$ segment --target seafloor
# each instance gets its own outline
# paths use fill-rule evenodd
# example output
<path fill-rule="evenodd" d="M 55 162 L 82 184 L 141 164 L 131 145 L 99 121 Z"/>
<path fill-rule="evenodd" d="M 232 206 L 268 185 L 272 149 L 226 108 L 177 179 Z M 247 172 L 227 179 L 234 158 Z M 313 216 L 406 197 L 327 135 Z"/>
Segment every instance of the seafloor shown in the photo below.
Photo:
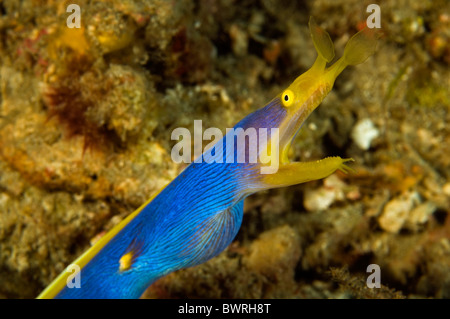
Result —
<path fill-rule="evenodd" d="M 312 64 L 316 55 L 307 27 L 310 15 L 331 34 L 339 58 L 347 41 L 366 22 L 368 1 L 249 1 L 243 0 L 160 1 L 77 1 L 81 8 L 81 29 L 68 29 L 66 25 L 68 1 L 38 0 L 0 0 L 0 298 L 33 298 L 72 261 L 100 237 L 171 180 L 185 167 L 171 161 L 171 131 L 178 126 L 192 129 L 194 119 L 203 119 L 203 127 L 229 128 L 254 109 L 260 108 Z M 178 271 L 154 283 L 143 296 L 147 298 L 450 298 L 450 30 L 449 1 L 377 1 L 381 9 L 381 34 L 376 53 L 363 64 L 348 69 L 337 79 L 334 89 L 304 125 L 293 146 L 290 159 L 306 161 L 333 155 L 354 158 L 354 173 L 333 175 L 325 180 L 259 193 L 246 199 L 243 225 L 234 242 L 221 255 L 195 268 Z M 368 264 L 380 265 L 382 288 L 372 290 L 366 286 Z"/>

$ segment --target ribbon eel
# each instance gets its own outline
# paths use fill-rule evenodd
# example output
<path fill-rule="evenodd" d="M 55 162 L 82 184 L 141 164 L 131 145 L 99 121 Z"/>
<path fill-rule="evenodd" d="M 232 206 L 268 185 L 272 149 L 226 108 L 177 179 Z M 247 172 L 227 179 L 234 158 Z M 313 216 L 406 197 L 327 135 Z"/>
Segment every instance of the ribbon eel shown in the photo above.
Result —
<path fill-rule="evenodd" d="M 362 63 L 374 52 L 376 44 L 375 32 L 366 28 L 354 35 L 347 43 L 343 56 L 332 65 L 327 67 L 334 57 L 334 46 L 327 32 L 320 28 L 311 17 L 309 25 L 310 31 L 318 56 L 311 68 L 299 77 L 265 106 L 242 119 L 234 128 L 248 129 L 253 127 L 258 133 L 260 128 L 278 128 L 277 134 L 267 133 L 268 140 L 265 144 L 259 133 L 258 154 L 269 154 L 275 143 L 279 152 L 271 152 L 270 161 L 259 159 L 255 162 L 250 161 L 249 144 L 239 147 L 237 142 L 231 147 L 224 141 L 231 136 L 226 135 L 211 148 L 202 154 L 204 161 L 194 161 L 160 192 L 131 214 L 70 265 L 78 269 L 79 285 L 72 288 L 67 284 L 75 274 L 65 270 L 37 298 L 139 298 L 148 286 L 158 279 L 176 270 L 201 264 L 222 252 L 232 242 L 240 227 L 243 216 L 243 204 L 246 197 L 260 190 L 287 186 L 324 178 L 337 170 L 346 172 L 349 168 L 345 163 L 351 160 L 338 157 L 329 157 L 315 162 L 290 162 L 287 155 L 291 142 L 307 117 L 321 102 L 331 90 L 337 77 L 347 66 Z M 261 168 L 275 165 L 278 169 L 274 172 L 263 174 Z M 224 161 L 206 161 L 222 153 Z M 229 161 L 243 155 L 244 161 Z"/>

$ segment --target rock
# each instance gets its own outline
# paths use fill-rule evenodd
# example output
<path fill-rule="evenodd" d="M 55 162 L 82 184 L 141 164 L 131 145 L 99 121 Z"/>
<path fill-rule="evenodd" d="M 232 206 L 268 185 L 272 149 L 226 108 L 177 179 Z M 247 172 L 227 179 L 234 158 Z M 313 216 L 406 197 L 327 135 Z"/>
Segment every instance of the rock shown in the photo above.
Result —
<path fill-rule="evenodd" d="M 396 233 L 402 228 L 409 217 L 410 213 L 413 208 L 420 200 L 419 194 L 416 192 L 407 192 L 398 197 L 393 199 L 387 203 L 381 215 L 378 220 L 380 227 L 384 230 L 392 233 Z"/>
<path fill-rule="evenodd" d="M 340 180 L 337 176 L 333 174 L 324 180 L 324 186 L 314 190 L 308 190 L 305 192 L 304 203 L 305 208 L 309 211 L 324 210 L 328 208 L 337 200 L 343 200 L 344 196 L 343 188 L 347 185 Z"/>
<path fill-rule="evenodd" d="M 408 217 L 405 223 L 405 227 L 411 230 L 416 230 L 420 229 L 421 226 L 427 222 L 430 215 L 436 210 L 436 205 L 432 202 L 428 201 L 421 204 L 414 208 L 408 216 Z"/>
<path fill-rule="evenodd" d="M 449 182 L 445 184 L 442 189 L 445 195 L 450 196 L 450 182 Z"/>
<path fill-rule="evenodd" d="M 315 190 L 306 190 L 304 200 L 304 204 L 305 208 L 309 211 L 324 210 L 330 207 L 334 201 L 336 196 L 334 190 L 327 189 L 323 187 Z"/>
<path fill-rule="evenodd" d="M 358 147 L 363 150 L 367 150 L 370 148 L 372 140 L 379 136 L 379 130 L 374 126 L 373 122 L 369 119 L 364 119 L 357 122 L 352 131 L 351 136 L 353 140 Z"/>
<path fill-rule="evenodd" d="M 301 256 L 300 240 L 298 235 L 291 226 L 285 225 L 265 232 L 256 240 L 251 244 L 249 256 L 245 260 L 245 264 L 251 269 L 276 282 L 287 282 L 292 283 L 294 277 L 295 267 Z"/>

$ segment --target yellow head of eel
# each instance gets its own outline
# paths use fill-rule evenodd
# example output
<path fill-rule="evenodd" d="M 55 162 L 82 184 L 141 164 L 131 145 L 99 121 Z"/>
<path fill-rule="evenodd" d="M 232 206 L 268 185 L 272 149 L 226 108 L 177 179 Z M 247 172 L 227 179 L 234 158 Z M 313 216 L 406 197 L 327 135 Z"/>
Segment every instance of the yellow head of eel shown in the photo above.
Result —
<path fill-rule="evenodd" d="M 364 62 L 368 57 L 374 53 L 376 45 L 375 31 L 365 28 L 353 36 L 346 45 L 343 56 L 332 65 L 327 68 L 327 63 L 331 62 L 335 56 L 333 43 L 328 33 L 319 27 L 311 16 L 309 23 L 310 31 L 318 56 L 310 69 L 301 75 L 287 88 L 277 96 L 286 110 L 286 114 L 279 126 L 280 150 L 280 161 L 282 164 L 288 162 L 287 158 L 290 142 L 308 116 L 321 102 L 331 90 L 338 75 L 349 65 L 355 65 Z"/>

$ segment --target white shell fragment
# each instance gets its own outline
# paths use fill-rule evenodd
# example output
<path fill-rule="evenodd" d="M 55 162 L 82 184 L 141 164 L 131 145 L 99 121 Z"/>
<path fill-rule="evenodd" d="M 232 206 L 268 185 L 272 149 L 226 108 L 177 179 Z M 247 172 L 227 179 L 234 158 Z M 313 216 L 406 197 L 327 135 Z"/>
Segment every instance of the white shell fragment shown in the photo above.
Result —
<path fill-rule="evenodd" d="M 327 177 L 324 181 L 324 185 L 318 189 L 312 190 L 305 190 L 304 203 L 305 208 L 309 211 L 324 210 L 328 209 L 335 201 L 343 200 L 345 196 L 343 190 L 347 185 L 342 181 L 334 174 Z"/>
<path fill-rule="evenodd" d="M 426 217 L 420 216 L 410 216 L 412 209 L 420 203 L 420 195 L 416 192 L 407 192 L 391 200 L 386 204 L 382 213 L 378 220 L 380 227 L 384 230 L 391 233 L 395 233 L 399 232 L 404 225 L 408 222 L 413 223 L 422 222 L 426 222 Z"/>
<path fill-rule="evenodd" d="M 372 140 L 379 136 L 379 130 L 374 126 L 373 122 L 369 119 L 363 119 L 358 121 L 354 127 L 352 131 L 351 136 L 353 140 L 358 147 L 363 150 L 369 150 Z"/>

